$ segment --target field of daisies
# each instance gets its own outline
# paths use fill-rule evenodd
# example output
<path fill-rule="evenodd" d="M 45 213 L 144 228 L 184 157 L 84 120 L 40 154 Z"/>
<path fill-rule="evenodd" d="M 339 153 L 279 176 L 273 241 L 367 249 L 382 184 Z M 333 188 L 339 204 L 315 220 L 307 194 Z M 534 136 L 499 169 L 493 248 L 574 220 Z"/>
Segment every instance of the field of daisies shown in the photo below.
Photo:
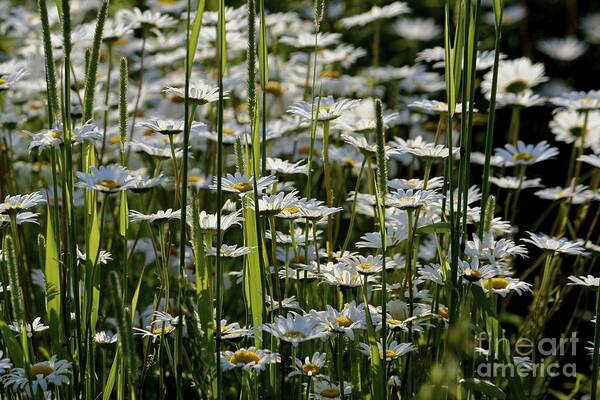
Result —
<path fill-rule="evenodd" d="M 0 399 L 326 399 L 517 399 L 600 399 L 600 221 L 600 80 L 597 76 L 600 53 L 600 4 L 574 0 L 344 0 L 267 1 L 263 0 L 0 0 Z"/>

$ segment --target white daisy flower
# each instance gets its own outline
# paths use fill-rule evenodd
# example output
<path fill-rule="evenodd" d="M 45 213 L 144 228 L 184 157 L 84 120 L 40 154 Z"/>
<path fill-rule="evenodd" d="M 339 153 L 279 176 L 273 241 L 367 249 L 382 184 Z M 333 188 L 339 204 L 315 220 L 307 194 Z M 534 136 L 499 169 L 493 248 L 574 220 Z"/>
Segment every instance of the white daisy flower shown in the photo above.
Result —
<path fill-rule="evenodd" d="M 294 163 L 279 158 L 275 158 L 267 157 L 267 162 L 266 169 L 274 174 L 287 175 L 297 174 L 301 174 L 308 175 L 308 166 L 301 161 Z"/>
<path fill-rule="evenodd" d="M 372 22 L 383 19 L 393 18 L 399 15 L 409 13 L 410 9 L 405 2 L 397 1 L 384 6 L 373 6 L 369 11 L 359 14 L 344 18 L 340 22 L 344 28 L 350 28 L 358 26 L 364 26 Z"/>
<path fill-rule="evenodd" d="M 543 250 L 552 252 L 553 254 L 559 253 L 573 255 L 587 255 L 581 241 L 570 241 L 565 238 L 554 238 L 542 233 L 537 233 L 528 232 L 529 238 L 521 239 L 525 242 L 530 243 Z"/>
<path fill-rule="evenodd" d="M 164 210 L 159 210 L 155 213 L 151 214 L 144 214 L 140 212 L 132 209 L 129 213 L 129 218 L 130 222 L 134 223 L 139 222 L 147 222 L 153 224 L 160 224 L 169 222 L 174 219 L 181 219 L 181 210 L 174 210 L 170 209 Z"/>
<path fill-rule="evenodd" d="M 0 214 L 16 214 L 21 213 L 31 208 L 41 205 L 46 204 L 46 199 L 41 192 L 34 192 L 24 195 L 7 195 L 2 203 L 0 203 Z"/>
<path fill-rule="evenodd" d="M 336 101 L 332 96 L 317 98 L 314 99 L 314 107 L 312 102 L 298 101 L 288 108 L 288 113 L 295 115 L 305 120 L 311 121 L 314 113 L 318 121 L 331 121 L 341 116 L 343 112 L 351 109 L 357 106 L 360 100 L 343 98 Z"/>
<path fill-rule="evenodd" d="M 478 284 L 483 288 L 486 293 L 491 286 L 494 293 L 499 295 L 502 297 L 506 297 L 509 293 L 514 291 L 519 295 L 521 295 L 528 292 L 532 292 L 532 285 L 528 283 L 514 278 L 508 277 L 492 277 L 492 278 L 481 280 Z"/>
<path fill-rule="evenodd" d="M 236 172 L 235 174 L 228 174 L 222 178 L 222 189 L 227 192 L 237 193 L 241 198 L 248 194 L 253 194 L 254 190 L 253 182 L 253 178 Z M 277 178 L 273 176 L 267 176 L 257 178 L 257 190 L 260 194 L 262 192 L 277 182 Z M 215 176 L 209 189 L 216 190 L 217 188 L 217 177 Z"/>
<path fill-rule="evenodd" d="M 318 400 L 340 400 L 352 394 L 352 383 L 348 382 L 344 382 L 343 389 L 340 389 L 339 385 L 334 384 L 331 380 L 326 377 L 317 381 L 314 385 L 313 390 L 311 394 L 311 398 Z"/>
<path fill-rule="evenodd" d="M 114 333 L 110 331 L 98 331 L 94 336 L 94 341 L 99 344 L 113 344 L 117 342 L 118 338 L 118 334 Z"/>
<path fill-rule="evenodd" d="M 578 147 L 584 139 L 584 147 L 590 147 L 600 140 L 600 112 L 594 111 L 587 113 L 587 126 L 586 123 L 586 116 L 582 113 L 572 110 L 566 109 L 554 113 L 553 118 L 550 122 L 549 126 L 557 141 L 568 143 L 575 143 Z"/>
<path fill-rule="evenodd" d="M 291 312 L 284 316 L 277 316 L 273 323 L 268 323 L 263 325 L 262 329 L 266 332 L 282 340 L 291 343 L 295 348 L 300 343 L 325 337 L 328 333 L 327 329 L 319 322 L 308 316 L 304 316 L 296 313 Z"/>
<path fill-rule="evenodd" d="M 568 281 L 567 285 L 575 285 L 593 287 L 600 287 L 600 278 L 598 277 L 594 277 L 593 275 L 581 276 L 574 276 L 572 275 L 568 277 L 569 283 Z"/>
<path fill-rule="evenodd" d="M 96 190 L 107 194 L 120 192 L 126 190 L 135 186 L 135 179 L 129 175 L 129 173 L 127 169 L 120 165 L 114 165 L 95 167 L 90 167 L 90 173 L 77 172 L 77 176 L 79 180 L 76 184 L 77 187 L 90 190 Z"/>
<path fill-rule="evenodd" d="M 219 100 L 219 88 L 202 83 L 197 83 L 193 84 L 190 84 L 188 92 L 188 98 L 191 103 L 198 105 L 203 105 L 209 103 L 215 102 Z M 165 93 L 177 102 L 183 102 L 185 98 L 185 88 L 167 87 L 162 91 Z M 223 98 L 225 99 L 229 98 L 229 92 L 227 89 L 223 94 Z"/>
<path fill-rule="evenodd" d="M 574 111 L 585 112 L 596 110 L 600 109 L 600 90 L 593 90 L 586 92 L 581 91 L 577 92 L 569 92 L 556 97 L 550 98 L 550 102 L 559 107 L 566 108 Z"/>
<path fill-rule="evenodd" d="M 526 144 L 522 141 L 518 141 L 517 145 L 507 144 L 502 148 L 496 148 L 496 156 L 502 157 L 502 164 L 505 166 L 530 165 L 549 159 L 553 158 L 559 154 L 558 148 L 552 147 L 545 141 L 540 142 L 537 144 Z"/>
<path fill-rule="evenodd" d="M 153 132 L 158 133 L 162 135 L 177 135 L 184 132 L 185 125 L 185 121 L 181 120 L 171 120 L 154 119 L 138 122 L 136 125 L 147 129 Z M 191 134 L 196 131 L 206 126 L 205 124 L 198 122 L 193 121 L 191 127 Z"/>
<path fill-rule="evenodd" d="M 293 370 L 288 375 L 289 377 L 296 376 L 307 376 L 313 378 L 319 378 L 323 376 L 322 372 L 326 364 L 326 353 L 315 352 L 311 357 L 306 356 L 304 360 L 297 358 L 293 358 L 294 364 L 292 366 Z"/>
<path fill-rule="evenodd" d="M 548 56 L 556 60 L 566 62 L 572 61 L 582 56 L 586 51 L 588 46 L 583 42 L 574 37 L 566 37 L 564 38 L 546 38 L 538 43 L 538 49 Z"/>
<path fill-rule="evenodd" d="M 393 28 L 396 34 L 405 39 L 410 41 L 421 42 L 425 42 L 430 41 L 439 36 L 442 30 L 435 22 L 433 19 L 411 18 L 407 18 L 405 19 L 401 19 L 394 24 Z"/>
<path fill-rule="evenodd" d="M 600 155 L 594 154 L 590 155 L 585 155 L 579 156 L 577 160 L 581 162 L 584 162 L 596 168 L 600 168 Z"/>
<path fill-rule="evenodd" d="M 505 189 L 513 190 L 534 188 L 543 187 L 540 178 L 530 179 L 528 180 L 526 176 L 520 177 L 522 178 L 511 176 L 505 176 L 503 177 L 490 177 L 489 181 L 499 187 Z"/>
<path fill-rule="evenodd" d="M 5 387 L 15 392 L 25 393 L 30 398 L 36 396 L 40 389 L 42 393 L 49 390 L 50 387 L 57 388 L 65 384 L 69 384 L 71 373 L 71 363 L 66 360 L 58 360 L 55 354 L 48 361 L 44 361 L 33 364 L 29 367 L 30 374 L 27 373 L 24 368 L 15 368 L 2 377 L 2 381 Z"/>
<path fill-rule="evenodd" d="M 498 69 L 497 96 L 502 96 L 506 94 L 510 94 L 517 95 L 526 91 L 548 80 L 545 74 L 545 69 L 543 63 L 532 63 L 530 59 L 524 57 L 518 59 L 503 61 L 500 62 Z M 489 100 L 491 93 L 493 73 L 490 71 L 484 75 L 484 79 L 481 84 L 483 92 Z"/>
<path fill-rule="evenodd" d="M 377 343 L 378 348 L 381 359 L 385 357 L 388 362 L 395 360 L 408 353 L 412 351 L 416 350 L 416 346 L 411 343 L 399 343 L 394 340 L 392 343 L 387 344 L 385 354 L 383 354 L 383 345 L 380 339 Z M 370 345 L 363 343 L 359 343 L 360 351 L 364 354 L 370 357 L 371 353 Z"/>
<path fill-rule="evenodd" d="M 252 370 L 259 372 L 264 370 L 269 364 L 279 363 L 281 359 L 278 353 L 272 353 L 268 350 L 258 349 L 254 347 L 250 347 L 248 348 L 242 348 L 234 352 L 230 351 L 221 352 L 220 359 L 221 366 L 224 371 L 228 371 L 237 368 L 241 368 L 245 371 Z"/>
<path fill-rule="evenodd" d="M 353 302 L 345 304 L 343 309 L 339 311 L 329 305 L 326 305 L 326 311 L 319 311 L 311 310 L 310 315 L 317 320 L 324 324 L 324 325 L 330 332 L 335 333 L 343 334 L 347 335 L 350 340 L 354 340 L 354 329 L 358 329 L 363 330 L 367 328 L 365 311 L 363 305 L 356 306 L 356 302 L 352 301 Z"/>

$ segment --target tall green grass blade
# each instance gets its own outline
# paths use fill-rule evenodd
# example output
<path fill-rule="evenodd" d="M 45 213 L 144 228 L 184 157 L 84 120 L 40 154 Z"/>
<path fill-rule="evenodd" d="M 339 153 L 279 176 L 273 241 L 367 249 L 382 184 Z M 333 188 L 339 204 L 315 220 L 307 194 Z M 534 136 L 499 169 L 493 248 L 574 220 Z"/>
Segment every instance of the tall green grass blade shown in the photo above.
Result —
<path fill-rule="evenodd" d="M 90 55 L 89 63 L 86 67 L 86 77 L 84 89 L 84 100 L 82 121 L 85 123 L 93 118 L 94 99 L 96 87 L 97 72 L 100 55 L 100 49 L 102 42 L 103 31 L 108 11 L 109 0 L 104 0 L 98 14 L 91 52 Z"/>
<path fill-rule="evenodd" d="M 191 72 L 197 47 L 199 37 L 202 25 L 202 19 L 204 14 L 205 4 L 205 0 L 198 0 L 196 11 L 188 45 L 188 54 L 190 55 L 187 61 L 187 70 Z"/>
<path fill-rule="evenodd" d="M 61 339 L 61 291 L 60 270 L 59 255 L 57 249 L 57 243 L 54 234 L 54 225 L 52 216 L 49 205 L 47 208 L 47 221 L 45 247 L 45 261 L 44 265 L 46 284 L 46 310 L 49 317 L 50 334 L 53 352 L 59 355 L 61 347 L 60 343 Z"/>

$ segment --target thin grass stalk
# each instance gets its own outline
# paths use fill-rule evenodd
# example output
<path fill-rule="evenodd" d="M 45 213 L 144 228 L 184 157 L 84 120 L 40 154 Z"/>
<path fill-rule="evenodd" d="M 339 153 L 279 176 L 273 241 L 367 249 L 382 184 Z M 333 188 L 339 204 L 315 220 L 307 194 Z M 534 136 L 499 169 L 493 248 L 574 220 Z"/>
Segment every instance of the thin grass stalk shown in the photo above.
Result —
<path fill-rule="evenodd" d="M 93 118 L 94 97 L 95 97 L 97 71 L 99 62 L 103 31 L 108 11 L 109 0 L 104 0 L 98 14 L 91 52 L 89 62 L 86 66 L 86 76 L 84 90 L 84 98 L 82 122 L 85 123 Z"/>
<path fill-rule="evenodd" d="M 387 310 L 387 271 L 386 267 L 387 245 L 387 232 L 385 222 L 386 199 L 387 189 L 387 162 L 385 148 L 385 130 L 383 120 L 382 102 L 378 99 L 375 104 L 376 126 L 377 158 L 377 185 L 378 210 L 382 247 L 382 262 L 381 281 L 382 285 L 381 298 L 382 316 L 383 320 L 382 325 L 382 353 L 384 356 L 382 362 L 383 364 L 382 369 L 381 384 L 383 388 L 383 399 L 387 399 L 387 358 L 386 354 L 387 342 L 387 324 L 386 320 Z M 340 386 L 343 388 L 343 381 Z"/>
<path fill-rule="evenodd" d="M 477 49 L 479 25 L 480 4 L 481 0 L 477 0 L 474 9 L 474 19 L 473 26 L 469 25 L 470 40 L 465 38 L 467 45 L 464 49 L 471 53 L 464 57 L 465 63 L 469 62 L 468 69 L 465 68 L 468 74 L 468 78 L 464 81 L 468 94 L 467 99 L 463 99 L 463 119 L 465 116 L 464 109 L 466 104 L 468 108 L 466 116 L 465 147 L 464 157 L 461 158 L 461 165 L 463 166 L 462 187 L 462 193 L 463 197 L 462 204 L 462 228 L 463 236 L 467 236 L 467 211 L 468 195 L 470 183 L 470 165 L 472 141 L 473 116 L 474 104 L 474 96 L 476 73 Z M 469 16 L 473 7 L 470 0 L 467 1 L 470 7 L 466 12 Z"/>
<path fill-rule="evenodd" d="M 217 133 L 218 137 L 217 150 L 217 222 L 216 263 L 217 285 L 216 290 L 216 320 L 220 323 L 222 312 L 222 290 L 223 276 L 221 250 L 222 235 L 221 226 L 221 220 L 223 196 L 222 187 L 223 161 L 223 125 L 224 91 L 223 82 L 225 65 L 224 60 L 226 56 L 225 49 L 226 34 L 225 5 L 224 0 L 219 0 L 217 31 L 218 77 L 218 85 L 219 93 L 217 123 Z M 219 362 L 221 346 L 221 328 L 216 329 L 216 346 L 215 353 L 217 369 L 217 399 L 222 399 L 223 393 L 222 370 Z"/>
<path fill-rule="evenodd" d="M 179 282 L 177 294 L 177 302 L 178 308 L 180 308 L 183 288 L 185 281 L 185 248 L 187 241 L 187 194 L 189 138 L 190 134 L 191 124 L 189 105 L 189 94 L 190 80 L 193 64 L 189 61 L 192 56 L 190 53 L 190 32 L 191 10 L 191 0 L 187 0 L 186 32 L 185 82 L 184 107 L 184 129 L 182 165 L 179 173 L 181 188 L 181 193 L 180 202 L 181 206 L 180 229 L 180 241 L 179 278 Z M 176 393 L 177 399 L 180 400 L 183 395 L 182 390 L 181 377 L 178 371 L 183 369 L 182 359 L 183 347 L 182 335 L 183 325 L 183 314 L 180 319 L 178 328 L 176 332 L 175 371 L 176 383 L 177 388 Z M 220 245 L 217 249 L 218 254 L 220 251 Z"/>
<path fill-rule="evenodd" d="M 494 133 L 496 109 L 496 99 L 498 79 L 498 71 L 500 55 L 501 33 L 501 24 L 503 12 L 503 0 L 494 1 L 495 28 L 494 61 L 492 72 L 492 82 L 485 140 L 485 157 L 482 182 L 482 204 L 487 204 L 488 197 L 490 196 L 490 185 L 489 178 L 491 169 L 490 164 Z M 479 236 L 483 237 L 484 230 L 482 222 L 486 220 L 486 207 L 481 207 L 480 223 L 479 228 Z"/>
<path fill-rule="evenodd" d="M 50 129 L 54 126 L 55 118 L 55 113 L 59 113 L 60 109 L 57 91 L 56 71 L 52 47 L 51 37 L 46 0 L 38 0 L 38 8 L 40 16 L 42 30 L 42 34 L 44 46 L 45 70 L 46 74 L 46 84 L 48 104 L 48 125 Z"/>
<path fill-rule="evenodd" d="M 593 357 L 592 362 L 591 390 L 591 399 L 594 400 L 600 398 L 600 389 L 598 383 L 599 376 L 598 375 L 600 359 L 600 351 L 599 353 L 600 345 L 600 287 L 596 287 L 596 304 L 595 308 L 596 314 L 596 319 L 594 329 Z"/>

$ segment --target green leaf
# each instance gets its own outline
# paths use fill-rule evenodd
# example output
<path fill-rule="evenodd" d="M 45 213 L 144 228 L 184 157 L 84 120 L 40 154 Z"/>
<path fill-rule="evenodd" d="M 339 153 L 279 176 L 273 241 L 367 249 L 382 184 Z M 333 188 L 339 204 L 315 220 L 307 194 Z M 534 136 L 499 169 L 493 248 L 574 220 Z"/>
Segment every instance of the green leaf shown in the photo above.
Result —
<path fill-rule="evenodd" d="M 58 354 L 61 348 L 60 341 L 60 332 L 61 324 L 60 317 L 61 313 L 60 306 L 61 291 L 60 280 L 60 266 L 56 240 L 54 236 L 54 227 L 52 217 L 49 206 L 47 208 L 47 225 L 46 236 L 45 259 L 46 299 L 46 310 L 49 317 L 50 332 L 53 352 Z"/>
<path fill-rule="evenodd" d="M 121 365 L 120 358 L 119 350 L 117 349 L 109 374 L 107 381 L 104 387 L 103 394 L 103 400 L 109 400 L 111 397 L 117 375 Z"/>
<path fill-rule="evenodd" d="M 205 0 L 199 0 L 197 5 L 196 12 L 188 45 L 189 54 L 189 58 L 187 67 L 187 71 L 191 72 L 194 59 L 196 51 L 198 40 L 200 34 L 202 23 L 203 15 L 205 7 Z"/>
<path fill-rule="evenodd" d="M 443 223 L 435 223 L 419 227 L 416 232 L 418 235 L 433 234 L 449 234 L 451 230 L 450 223 Z"/>
<path fill-rule="evenodd" d="M 120 209 L 119 214 L 120 218 L 119 225 L 119 232 L 121 236 L 125 237 L 127 233 L 128 225 L 129 222 L 128 213 L 129 215 L 128 208 L 127 192 L 122 190 L 120 201 Z"/>
<path fill-rule="evenodd" d="M 264 0 L 260 0 L 259 4 L 260 12 L 260 21 L 259 44 L 258 50 L 259 52 L 259 67 L 260 81 L 261 87 L 264 91 L 265 86 L 269 79 L 268 54 L 268 49 L 266 39 L 267 36 L 266 31 L 265 13 Z"/>
<path fill-rule="evenodd" d="M 12 331 L 4 321 L 0 320 L 0 332 L 5 346 L 8 351 L 8 355 L 16 367 L 24 367 L 24 355 L 22 350 L 17 340 L 16 340 L 14 332 Z"/>
<path fill-rule="evenodd" d="M 465 378 L 460 380 L 460 383 L 470 390 L 481 393 L 487 396 L 494 398 L 505 399 L 506 397 L 505 393 L 498 387 L 492 383 L 488 381 L 475 378 Z"/>

